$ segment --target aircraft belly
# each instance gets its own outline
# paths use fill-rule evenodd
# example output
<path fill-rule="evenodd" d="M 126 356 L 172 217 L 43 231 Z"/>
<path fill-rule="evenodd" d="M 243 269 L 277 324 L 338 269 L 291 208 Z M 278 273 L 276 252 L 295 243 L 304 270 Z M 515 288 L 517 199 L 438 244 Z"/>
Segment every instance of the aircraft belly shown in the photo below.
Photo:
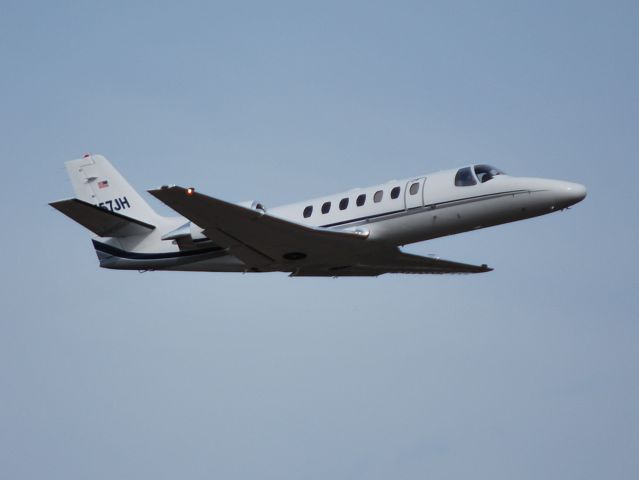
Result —
<path fill-rule="evenodd" d="M 245 271 L 246 267 L 238 258 L 228 254 L 222 250 L 205 253 L 186 256 L 178 256 L 166 258 L 131 258 L 123 255 L 115 255 L 96 250 L 100 263 L 101 268 L 127 270 L 161 270 L 184 271 L 219 271 L 224 272 Z"/>
<path fill-rule="evenodd" d="M 178 271 L 190 271 L 213 272 L 246 272 L 246 265 L 232 255 L 225 255 L 227 256 L 217 258 L 197 261 L 186 264 L 163 268 L 163 270 Z"/>
<path fill-rule="evenodd" d="M 530 200 L 530 194 L 526 192 L 511 195 L 484 199 L 477 201 L 463 204 L 440 207 L 431 210 L 428 228 L 426 230 L 429 239 L 460 233 L 515 221 L 531 216 L 525 209 Z"/>

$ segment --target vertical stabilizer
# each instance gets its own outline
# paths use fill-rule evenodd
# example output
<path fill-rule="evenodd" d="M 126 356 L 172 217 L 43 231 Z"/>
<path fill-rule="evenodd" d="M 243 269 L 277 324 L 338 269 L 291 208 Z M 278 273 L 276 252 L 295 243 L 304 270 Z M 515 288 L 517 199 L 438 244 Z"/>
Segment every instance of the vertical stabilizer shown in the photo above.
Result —
<path fill-rule="evenodd" d="M 153 224 L 159 216 L 148 204 L 129 184 L 104 156 L 98 155 L 87 155 L 80 159 L 64 162 L 77 198 L 83 201 L 135 219 Z"/>

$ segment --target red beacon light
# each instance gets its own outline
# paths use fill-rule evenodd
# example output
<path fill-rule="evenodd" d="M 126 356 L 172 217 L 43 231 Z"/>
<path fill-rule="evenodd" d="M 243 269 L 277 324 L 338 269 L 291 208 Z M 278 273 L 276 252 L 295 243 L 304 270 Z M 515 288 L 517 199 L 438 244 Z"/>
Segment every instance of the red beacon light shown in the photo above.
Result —
<path fill-rule="evenodd" d="M 187 196 L 188 195 L 193 195 L 193 194 L 195 190 L 193 187 L 190 187 L 186 189 Z"/>
<path fill-rule="evenodd" d="M 87 158 L 91 156 L 90 153 L 85 153 L 82 158 Z"/>

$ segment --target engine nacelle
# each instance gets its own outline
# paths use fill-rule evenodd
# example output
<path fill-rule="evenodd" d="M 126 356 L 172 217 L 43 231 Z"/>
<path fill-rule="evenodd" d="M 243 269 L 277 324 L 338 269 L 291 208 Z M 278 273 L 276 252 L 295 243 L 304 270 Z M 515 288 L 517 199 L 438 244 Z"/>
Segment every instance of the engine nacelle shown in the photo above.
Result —
<path fill-rule="evenodd" d="M 247 201 L 241 202 L 237 205 L 243 206 L 243 207 L 255 210 L 265 213 L 266 209 L 261 202 L 254 200 L 250 201 Z"/>
<path fill-rule="evenodd" d="M 169 232 L 161 237 L 164 240 L 187 240 L 194 241 L 204 240 L 208 238 L 203 233 L 203 229 L 194 223 L 189 221 L 176 229 Z M 263 214 L 266 210 L 261 202 L 255 201 L 247 201 L 237 204 L 239 205 L 259 212 Z"/>

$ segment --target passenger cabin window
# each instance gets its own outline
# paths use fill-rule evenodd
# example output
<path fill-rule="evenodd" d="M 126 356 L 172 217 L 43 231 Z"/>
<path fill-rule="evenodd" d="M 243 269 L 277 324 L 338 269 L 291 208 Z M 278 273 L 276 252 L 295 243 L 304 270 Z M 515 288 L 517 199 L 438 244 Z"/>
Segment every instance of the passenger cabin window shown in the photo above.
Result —
<path fill-rule="evenodd" d="M 312 215 L 313 207 L 311 206 L 306 206 L 303 212 L 303 217 L 306 218 L 310 217 Z"/>
<path fill-rule="evenodd" d="M 349 198 L 342 198 L 339 204 L 339 209 L 341 210 L 345 210 L 348 206 L 349 202 Z"/>
<path fill-rule="evenodd" d="M 359 207 L 364 205 L 366 198 L 366 194 L 362 194 L 358 196 L 356 200 L 356 205 Z"/>
<path fill-rule="evenodd" d="M 395 199 L 399 197 L 400 191 L 401 190 L 399 186 L 396 186 L 398 187 L 394 187 L 391 191 L 391 193 L 390 195 L 392 199 Z"/>
<path fill-rule="evenodd" d="M 330 202 L 326 202 L 322 205 L 321 210 L 322 214 L 327 214 L 330 210 L 331 206 L 331 202 L 329 201 Z"/>
<path fill-rule="evenodd" d="M 383 196 L 383 191 L 381 190 L 375 192 L 374 197 L 373 199 L 375 203 L 379 203 L 382 200 Z"/>
<path fill-rule="evenodd" d="M 471 186 L 477 183 L 473 174 L 471 167 L 466 167 L 461 169 L 456 173 L 455 180 L 455 186 Z"/>
<path fill-rule="evenodd" d="M 419 189 L 419 182 L 414 182 L 416 183 L 411 184 L 409 188 L 409 193 L 412 195 L 414 195 L 418 193 Z"/>
<path fill-rule="evenodd" d="M 496 168 L 489 165 L 474 165 L 474 171 L 478 179 L 481 183 L 485 183 L 493 178 L 498 175 L 504 174 L 504 172 Z"/>

